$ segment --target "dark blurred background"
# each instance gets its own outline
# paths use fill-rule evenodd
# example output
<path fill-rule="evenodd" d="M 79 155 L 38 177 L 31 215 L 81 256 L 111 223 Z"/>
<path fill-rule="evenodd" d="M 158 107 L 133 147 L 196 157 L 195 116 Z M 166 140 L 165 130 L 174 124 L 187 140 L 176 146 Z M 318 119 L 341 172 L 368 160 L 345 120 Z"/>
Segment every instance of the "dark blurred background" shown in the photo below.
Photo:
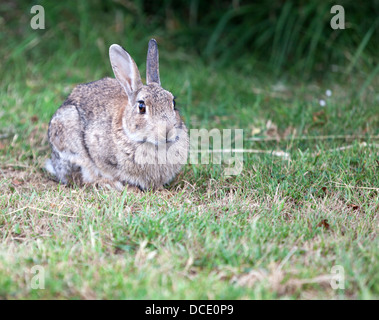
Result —
<path fill-rule="evenodd" d="M 343 73 L 350 73 L 358 66 L 368 71 L 377 65 L 379 44 L 378 40 L 379 0 L 367 1 L 303 1 L 299 0 L 273 1 L 215 0 L 208 1 L 192 0 L 168 0 L 162 1 L 142 0 L 46 1 L 4 1 L 0 5 L 1 43 L 24 42 L 26 36 L 33 33 L 29 25 L 31 5 L 39 4 L 45 7 L 46 29 L 38 31 L 40 37 L 45 37 L 50 43 L 45 46 L 46 53 L 51 54 L 56 50 L 90 49 L 89 44 L 97 41 L 97 46 L 107 47 L 109 43 L 119 41 L 126 46 L 133 36 L 133 46 L 139 47 L 145 44 L 148 38 L 154 36 L 166 45 L 166 50 L 180 52 L 195 56 L 209 64 L 219 67 L 232 65 L 241 69 L 257 68 L 278 75 L 284 72 L 301 72 L 303 77 L 320 76 L 324 73 L 338 70 Z M 333 30 L 330 26 L 330 21 L 334 15 L 329 11 L 334 4 L 342 5 L 345 10 L 345 30 Z M 64 39 L 64 47 L 56 42 Z"/>

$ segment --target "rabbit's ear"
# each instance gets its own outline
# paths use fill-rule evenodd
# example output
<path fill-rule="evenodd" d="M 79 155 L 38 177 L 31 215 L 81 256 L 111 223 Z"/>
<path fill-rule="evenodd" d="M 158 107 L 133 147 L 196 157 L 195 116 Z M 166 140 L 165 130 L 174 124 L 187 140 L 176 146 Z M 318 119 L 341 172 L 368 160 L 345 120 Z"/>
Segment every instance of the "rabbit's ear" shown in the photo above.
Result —
<path fill-rule="evenodd" d="M 151 39 L 149 42 L 148 47 L 147 59 L 146 70 L 146 80 L 147 84 L 154 83 L 161 85 L 160 81 L 159 72 L 159 59 L 158 48 L 157 43 L 155 39 Z"/>
<path fill-rule="evenodd" d="M 126 92 L 129 97 L 131 94 L 139 89 L 143 85 L 142 83 L 140 74 L 135 62 L 127 52 L 120 46 L 116 44 L 110 45 L 109 53 L 110 61 L 116 78 Z"/>

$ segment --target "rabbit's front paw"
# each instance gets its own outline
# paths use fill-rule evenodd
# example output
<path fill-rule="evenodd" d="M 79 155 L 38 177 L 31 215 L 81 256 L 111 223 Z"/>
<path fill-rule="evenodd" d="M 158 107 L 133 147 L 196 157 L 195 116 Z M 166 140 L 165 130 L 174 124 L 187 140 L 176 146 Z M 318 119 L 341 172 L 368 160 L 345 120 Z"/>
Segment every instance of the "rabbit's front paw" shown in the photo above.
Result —
<path fill-rule="evenodd" d="M 96 188 L 104 190 L 110 190 L 115 189 L 119 191 L 123 191 L 125 187 L 124 186 L 120 181 L 114 181 L 107 179 L 100 179 L 102 180 L 98 180 L 94 185 Z"/>

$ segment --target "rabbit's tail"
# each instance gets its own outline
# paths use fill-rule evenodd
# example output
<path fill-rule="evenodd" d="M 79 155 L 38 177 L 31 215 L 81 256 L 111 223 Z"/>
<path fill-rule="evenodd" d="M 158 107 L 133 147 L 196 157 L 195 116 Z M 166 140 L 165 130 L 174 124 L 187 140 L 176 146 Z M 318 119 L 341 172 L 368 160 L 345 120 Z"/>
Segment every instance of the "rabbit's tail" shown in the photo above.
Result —
<path fill-rule="evenodd" d="M 45 166 L 44 167 L 51 175 L 56 176 L 56 172 L 52 163 L 51 159 L 47 159 L 45 163 Z"/>

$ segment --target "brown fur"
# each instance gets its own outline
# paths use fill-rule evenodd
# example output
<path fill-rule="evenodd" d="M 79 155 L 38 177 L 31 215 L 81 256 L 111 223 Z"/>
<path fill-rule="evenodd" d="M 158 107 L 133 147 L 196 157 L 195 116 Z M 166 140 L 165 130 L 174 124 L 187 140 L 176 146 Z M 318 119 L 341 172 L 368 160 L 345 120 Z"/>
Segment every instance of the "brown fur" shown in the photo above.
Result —
<path fill-rule="evenodd" d="M 58 178 L 62 183 L 66 183 L 79 170 L 84 183 L 100 183 L 104 181 L 120 190 L 126 185 L 136 186 L 142 189 L 159 188 L 173 179 L 187 159 L 189 142 L 187 130 L 178 112 L 173 107 L 173 95 L 160 86 L 159 73 L 153 66 L 158 67 L 158 52 L 155 40 L 151 40 L 149 44 L 147 77 L 148 81 L 147 85 L 142 85 L 138 69 L 129 54 L 116 44 L 110 47 L 110 56 L 113 69 L 117 79 L 106 78 L 90 83 L 78 85 L 54 115 L 50 123 L 48 133 L 53 155 L 46 164 L 46 169 Z M 146 108 L 146 114 L 140 114 L 138 101 L 144 101 Z"/>

